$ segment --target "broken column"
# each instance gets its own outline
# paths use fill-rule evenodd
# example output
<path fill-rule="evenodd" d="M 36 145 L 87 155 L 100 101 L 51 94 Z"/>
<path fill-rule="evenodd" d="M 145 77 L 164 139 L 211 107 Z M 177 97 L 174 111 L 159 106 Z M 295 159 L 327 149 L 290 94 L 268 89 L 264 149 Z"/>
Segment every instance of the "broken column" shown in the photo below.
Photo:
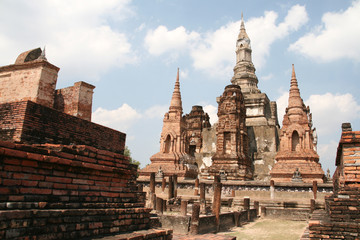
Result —
<path fill-rule="evenodd" d="M 150 190 L 149 197 L 150 203 L 150 207 L 154 209 L 156 208 L 156 203 L 155 186 L 155 173 L 151 173 L 150 176 Z"/>
<path fill-rule="evenodd" d="M 313 195 L 315 200 L 317 197 L 317 181 L 313 181 L 313 187 L 312 191 L 313 189 Z"/>
<path fill-rule="evenodd" d="M 258 217 L 259 213 L 259 201 L 254 201 L 254 209 L 256 209 L 256 214 Z"/>
<path fill-rule="evenodd" d="M 192 209 L 191 223 L 190 228 L 190 233 L 191 235 L 195 235 L 198 234 L 199 230 L 199 223 L 200 205 L 198 203 L 194 203 Z"/>
<path fill-rule="evenodd" d="M 162 192 L 166 191 L 165 190 L 166 184 L 166 179 L 164 178 L 162 178 Z"/>
<path fill-rule="evenodd" d="M 270 199 L 274 199 L 275 186 L 274 181 L 275 180 L 270 180 Z"/>
<path fill-rule="evenodd" d="M 175 173 L 173 176 L 173 186 L 174 184 L 173 191 L 173 195 L 175 199 L 177 196 L 177 186 L 178 188 L 177 176 Z"/>
<path fill-rule="evenodd" d="M 173 192 L 174 188 L 173 181 L 173 177 L 171 176 L 169 176 L 168 191 L 168 199 L 174 198 L 174 190 Z"/>
<path fill-rule="evenodd" d="M 158 214 L 162 214 L 163 212 L 163 199 L 158 197 L 156 199 L 156 211 Z"/>
<path fill-rule="evenodd" d="M 201 211 L 202 213 L 206 213 L 206 206 L 205 191 L 205 183 L 200 183 L 200 203 Z"/>
<path fill-rule="evenodd" d="M 199 189 L 199 179 L 198 177 L 195 181 L 194 195 L 196 196 L 200 193 L 198 193 L 199 191 L 198 187 Z"/>
<path fill-rule="evenodd" d="M 216 220 L 217 231 L 219 231 L 220 221 L 221 200 L 221 198 L 222 183 L 220 183 L 218 179 L 215 176 L 213 185 L 214 189 L 214 194 L 213 201 L 212 212 L 215 216 Z M 216 179 L 218 180 L 215 180 Z"/>
<path fill-rule="evenodd" d="M 181 203 L 181 214 L 182 216 L 186 216 L 187 214 L 187 209 L 188 201 L 184 200 L 182 200 Z"/>

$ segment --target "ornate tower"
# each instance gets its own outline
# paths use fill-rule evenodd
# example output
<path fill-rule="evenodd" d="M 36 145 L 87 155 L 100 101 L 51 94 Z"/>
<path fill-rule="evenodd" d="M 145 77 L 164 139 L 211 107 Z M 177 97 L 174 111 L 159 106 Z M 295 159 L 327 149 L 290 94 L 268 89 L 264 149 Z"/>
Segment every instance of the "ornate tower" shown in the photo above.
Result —
<path fill-rule="evenodd" d="M 197 168 L 194 164 L 195 159 L 188 154 L 188 148 L 186 132 L 186 123 L 185 119 L 182 115 L 183 113 L 180 89 L 179 76 L 179 68 L 178 70 L 175 85 L 170 104 L 169 111 L 164 115 L 162 132 L 160 139 L 160 152 L 159 152 L 150 157 L 151 164 L 140 170 L 140 175 L 150 175 L 151 172 L 158 172 L 160 167 L 165 176 L 176 174 L 180 177 L 184 177 L 195 178 L 197 175 Z"/>
<path fill-rule="evenodd" d="M 279 141 L 278 133 L 279 131 L 279 127 L 277 115 L 277 107 L 275 101 L 270 101 L 266 94 L 261 92 L 258 88 L 258 79 L 255 73 L 255 68 L 252 62 L 252 51 L 249 37 L 246 32 L 245 25 L 242 17 L 240 31 L 236 44 L 236 64 L 234 68 L 234 75 L 231 81 L 232 83 L 240 86 L 243 94 L 246 110 L 246 123 L 249 140 L 249 152 L 254 164 L 254 180 L 269 180 L 270 176 L 269 173 L 274 164 L 274 158 L 278 149 Z"/>
<path fill-rule="evenodd" d="M 216 154 L 212 157 L 213 163 L 208 169 L 208 174 L 212 176 L 219 174 L 229 180 L 247 180 L 252 179 L 252 166 L 251 161 L 248 156 L 248 139 L 245 122 L 245 108 L 243 96 L 240 87 L 236 85 L 229 85 L 225 87 L 223 95 L 218 98 L 218 123 L 216 129 L 216 135 L 217 139 L 216 146 Z"/>
<path fill-rule="evenodd" d="M 296 181 L 311 182 L 315 180 L 322 183 L 324 178 L 324 173 L 319 162 L 319 157 L 316 151 L 317 137 L 314 129 L 312 129 L 312 115 L 309 108 L 305 106 L 301 97 L 294 69 L 294 65 L 292 65 L 292 72 L 291 85 L 289 93 L 289 100 L 280 134 L 280 149 L 275 158 L 277 162 L 271 172 L 271 179 L 278 182 L 285 182 Z"/>

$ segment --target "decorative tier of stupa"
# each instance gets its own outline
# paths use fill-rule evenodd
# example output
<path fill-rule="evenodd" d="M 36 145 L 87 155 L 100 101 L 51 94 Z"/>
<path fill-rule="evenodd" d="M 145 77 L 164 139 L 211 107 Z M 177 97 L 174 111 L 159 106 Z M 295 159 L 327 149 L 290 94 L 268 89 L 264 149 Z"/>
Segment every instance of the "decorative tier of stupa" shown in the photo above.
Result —
<path fill-rule="evenodd" d="M 208 174 L 212 177 L 220 174 L 220 177 L 225 180 L 247 180 L 252 179 L 252 164 L 250 159 L 248 156 L 248 139 L 245 122 L 246 113 L 243 95 L 239 86 L 235 85 L 227 85 L 224 92 L 218 99 L 218 123 L 216 127 L 216 152 L 212 159 L 212 164 L 209 168 L 205 169 L 203 176 Z"/>
<path fill-rule="evenodd" d="M 258 80 L 255 72 L 255 68 L 252 62 L 252 51 L 249 38 L 246 32 L 242 15 L 240 31 L 236 44 L 236 64 L 234 68 L 234 75 L 231 81 L 232 84 L 239 85 L 243 94 L 246 110 L 246 123 L 249 140 L 249 156 L 253 159 L 254 169 L 254 180 L 270 180 L 269 172 L 274 164 L 274 158 L 278 150 L 279 142 L 279 127 L 277 115 L 277 106 L 275 101 L 270 101 L 266 94 L 261 92 L 258 88 Z"/>
<path fill-rule="evenodd" d="M 151 163 L 140 171 L 140 176 L 148 176 L 153 172 L 157 173 L 161 172 L 164 176 L 168 176 L 176 174 L 179 178 L 196 178 L 198 173 L 197 167 L 195 164 L 195 158 L 188 154 L 189 149 L 187 141 L 186 120 L 183 116 L 183 112 L 179 79 L 179 69 L 178 69 L 176 81 L 169 109 L 169 111 L 164 115 L 162 132 L 160 139 L 160 151 L 152 156 L 150 157 Z"/>
<path fill-rule="evenodd" d="M 322 183 L 324 178 L 324 173 L 319 162 L 319 157 L 316 151 L 317 139 L 315 128 L 312 130 L 312 115 L 309 108 L 305 106 L 301 98 L 293 64 L 292 69 L 291 88 L 290 86 L 288 107 L 286 109 L 280 134 L 280 149 L 275 158 L 277 161 L 270 173 L 271 175 L 271 179 L 277 182 L 310 182 L 317 181 Z"/>

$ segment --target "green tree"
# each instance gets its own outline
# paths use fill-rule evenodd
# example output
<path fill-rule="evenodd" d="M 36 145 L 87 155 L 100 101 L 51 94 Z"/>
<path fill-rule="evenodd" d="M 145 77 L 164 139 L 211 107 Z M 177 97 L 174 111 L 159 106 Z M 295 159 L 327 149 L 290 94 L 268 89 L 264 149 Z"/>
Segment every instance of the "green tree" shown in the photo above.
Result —
<path fill-rule="evenodd" d="M 131 157 L 131 152 L 129 148 L 127 147 L 129 146 L 125 146 L 124 155 L 125 156 L 129 157 L 130 163 L 138 166 L 137 167 L 139 170 L 140 166 L 140 162 L 136 160 Z"/>

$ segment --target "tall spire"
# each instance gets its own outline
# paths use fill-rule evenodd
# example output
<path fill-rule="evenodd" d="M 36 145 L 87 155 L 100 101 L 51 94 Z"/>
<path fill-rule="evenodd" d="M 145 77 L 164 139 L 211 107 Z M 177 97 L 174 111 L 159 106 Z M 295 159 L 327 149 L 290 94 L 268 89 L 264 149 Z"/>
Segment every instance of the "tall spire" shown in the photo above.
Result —
<path fill-rule="evenodd" d="M 178 111 L 182 113 L 182 105 L 180 89 L 179 76 L 179 67 L 177 71 L 177 76 L 173 93 L 169 109 L 171 111 Z"/>
<path fill-rule="evenodd" d="M 289 96 L 288 109 L 289 115 L 301 115 L 303 112 L 304 104 L 302 99 L 300 95 L 300 91 L 298 87 L 298 83 L 296 77 L 294 66 L 294 64 L 292 64 L 292 74 L 290 88 L 289 92 Z"/>
<path fill-rule="evenodd" d="M 248 35 L 247 35 L 244 22 L 243 17 L 243 13 L 241 13 L 241 21 L 240 32 L 238 36 L 238 40 L 243 39 L 249 39 Z"/>

